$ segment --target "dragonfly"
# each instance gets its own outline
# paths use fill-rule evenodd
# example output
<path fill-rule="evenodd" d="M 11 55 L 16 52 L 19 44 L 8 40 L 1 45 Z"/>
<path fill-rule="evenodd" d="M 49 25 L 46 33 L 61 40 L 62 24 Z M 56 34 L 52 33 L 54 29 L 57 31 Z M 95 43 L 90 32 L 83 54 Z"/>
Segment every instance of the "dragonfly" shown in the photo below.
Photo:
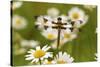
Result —
<path fill-rule="evenodd" d="M 68 28 L 70 27 L 64 27 L 64 26 L 69 24 L 66 22 L 65 23 L 61 21 L 64 20 L 60 17 L 58 17 L 57 20 L 57 22 L 53 21 L 50 22 L 55 26 L 52 26 L 52 29 L 57 29 L 58 30 L 57 37 L 57 50 L 59 48 L 60 42 L 61 30 L 66 30 L 67 28 L 71 30 L 72 33 L 74 31 L 74 27 L 75 21 L 68 20 L 68 23 L 69 21 L 72 26 L 72 27 Z M 46 23 L 50 20 L 48 19 L 44 17 L 43 16 L 44 23 Z M 44 29 L 46 30 L 51 26 L 44 25 Z M 80 32 L 81 29 L 78 28 Z M 37 28 L 39 25 L 36 25 Z M 37 18 L 37 17 L 38 16 L 34 17 Z M 82 21 L 79 22 L 82 23 Z"/>

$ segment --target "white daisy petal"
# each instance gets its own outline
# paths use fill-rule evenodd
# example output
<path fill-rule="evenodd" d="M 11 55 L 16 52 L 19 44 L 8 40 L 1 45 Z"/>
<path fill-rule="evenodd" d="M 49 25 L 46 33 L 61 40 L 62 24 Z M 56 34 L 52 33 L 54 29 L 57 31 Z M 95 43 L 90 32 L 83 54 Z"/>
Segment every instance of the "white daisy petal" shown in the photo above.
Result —
<path fill-rule="evenodd" d="M 40 50 L 40 46 L 38 46 L 37 45 L 36 50 Z"/>
<path fill-rule="evenodd" d="M 43 60 L 45 58 L 43 57 L 39 59 Z"/>
<path fill-rule="evenodd" d="M 66 56 L 68 54 L 65 52 L 64 51 L 63 56 Z"/>
<path fill-rule="evenodd" d="M 98 60 L 98 55 L 99 54 L 95 53 L 95 58 L 93 59 Z"/>
<path fill-rule="evenodd" d="M 32 53 L 36 51 L 32 49 L 31 48 L 29 52 L 28 50 L 28 53 Z"/>
<path fill-rule="evenodd" d="M 42 50 L 45 50 L 47 47 L 47 45 L 43 47 Z"/>
<path fill-rule="evenodd" d="M 33 55 L 29 54 L 31 55 L 25 55 L 25 57 L 31 57 Z"/>
<path fill-rule="evenodd" d="M 46 51 L 50 49 L 52 47 L 48 47 L 43 50 Z"/>
<path fill-rule="evenodd" d="M 49 57 L 53 57 L 52 53 L 50 52 L 49 52 L 45 54 Z"/>
<path fill-rule="evenodd" d="M 59 52 L 59 56 L 61 59 L 62 55 L 62 52 Z"/>
<path fill-rule="evenodd" d="M 71 57 L 71 61 L 74 61 L 74 59 L 75 58 Z"/>
<path fill-rule="evenodd" d="M 40 60 L 38 59 L 34 60 L 37 62 Z"/>
<path fill-rule="evenodd" d="M 50 57 L 50 55 L 46 53 L 47 54 L 43 57 L 46 58 Z"/>
<path fill-rule="evenodd" d="M 24 60 L 32 60 L 33 58 L 34 57 L 29 57 Z"/>
<path fill-rule="evenodd" d="M 37 60 L 34 59 L 30 62 L 33 63 Z"/>
<path fill-rule="evenodd" d="M 28 51 L 27 53 L 34 53 L 32 51 Z"/>

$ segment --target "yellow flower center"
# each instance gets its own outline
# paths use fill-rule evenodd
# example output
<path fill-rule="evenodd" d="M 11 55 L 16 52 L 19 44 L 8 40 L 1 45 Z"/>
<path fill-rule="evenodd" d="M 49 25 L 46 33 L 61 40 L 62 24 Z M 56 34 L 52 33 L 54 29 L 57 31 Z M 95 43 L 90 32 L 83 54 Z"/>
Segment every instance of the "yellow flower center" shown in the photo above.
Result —
<path fill-rule="evenodd" d="M 67 63 L 63 60 L 58 60 L 57 63 L 60 64 L 64 64 Z"/>
<path fill-rule="evenodd" d="M 80 17 L 78 13 L 73 13 L 72 15 L 73 19 L 78 19 Z"/>
<path fill-rule="evenodd" d="M 54 35 L 52 34 L 48 34 L 47 38 L 48 36 L 48 39 L 53 39 L 54 37 Z"/>
<path fill-rule="evenodd" d="M 45 55 L 45 51 L 41 50 L 36 50 L 33 55 L 35 58 L 40 58 L 44 56 Z"/>
<path fill-rule="evenodd" d="M 71 36 L 70 34 L 64 34 L 64 37 L 69 39 Z"/>
<path fill-rule="evenodd" d="M 21 24 L 21 20 L 19 19 L 16 20 L 16 25 L 20 25 Z"/>

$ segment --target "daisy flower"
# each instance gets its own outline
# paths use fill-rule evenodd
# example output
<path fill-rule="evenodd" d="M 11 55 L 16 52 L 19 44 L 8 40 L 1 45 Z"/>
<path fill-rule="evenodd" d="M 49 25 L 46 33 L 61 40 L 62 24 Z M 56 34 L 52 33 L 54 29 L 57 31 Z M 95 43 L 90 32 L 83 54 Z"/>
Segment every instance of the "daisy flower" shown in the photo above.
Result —
<path fill-rule="evenodd" d="M 24 48 L 18 48 L 14 50 L 14 54 L 16 55 L 20 55 L 25 53 L 26 51 L 26 49 Z"/>
<path fill-rule="evenodd" d="M 21 7 L 22 3 L 23 2 L 13 2 L 12 5 L 12 9 L 15 10 L 17 8 Z"/>
<path fill-rule="evenodd" d="M 53 18 L 58 16 L 60 12 L 59 11 L 57 8 L 49 8 L 47 11 L 48 16 L 51 16 Z"/>
<path fill-rule="evenodd" d="M 72 28 L 70 27 L 72 26 L 68 25 L 66 30 L 62 30 L 62 34 L 63 32 L 62 37 L 63 43 L 65 43 L 69 41 L 71 41 L 77 37 L 77 31 L 76 30 L 74 31 L 73 29 L 73 33 L 69 28 Z"/>
<path fill-rule="evenodd" d="M 55 61 L 59 64 L 72 63 L 74 61 L 73 57 L 69 57 L 71 56 L 65 52 L 64 53 L 60 52 L 56 55 Z"/>
<path fill-rule="evenodd" d="M 96 5 L 83 5 L 84 8 L 88 10 L 93 11 L 94 8 L 96 8 Z"/>
<path fill-rule="evenodd" d="M 50 40 L 54 40 L 57 39 L 57 30 L 50 28 L 46 29 L 48 30 L 43 30 L 42 35 L 48 39 Z"/>
<path fill-rule="evenodd" d="M 57 63 L 53 60 L 49 61 L 50 60 L 45 59 L 43 63 L 44 64 L 55 64 Z"/>
<path fill-rule="evenodd" d="M 29 47 L 33 48 L 37 46 L 39 43 L 38 41 L 30 40 L 21 40 L 21 46 L 24 47 Z"/>
<path fill-rule="evenodd" d="M 12 27 L 18 30 L 20 29 L 24 29 L 27 25 L 27 22 L 25 18 L 21 16 L 17 15 L 14 15 L 12 19 Z"/>
<path fill-rule="evenodd" d="M 75 33 L 64 33 L 63 35 L 63 39 L 61 39 L 65 42 L 63 43 L 70 41 L 71 41 L 77 37 L 77 34 Z"/>
<path fill-rule="evenodd" d="M 79 7 L 75 7 L 71 9 L 68 13 L 68 15 L 72 21 L 83 20 L 83 19 L 85 15 L 84 11 L 78 8 Z"/>
<path fill-rule="evenodd" d="M 75 7 L 71 9 L 68 13 L 68 15 L 72 22 L 71 23 L 73 22 L 74 23 L 74 27 L 80 27 L 84 25 L 87 21 L 88 20 L 88 16 L 86 15 L 85 15 L 84 11 L 78 8 L 79 7 Z"/>
<path fill-rule="evenodd" d="M 39 45 L 38 47 L 37 45 L 36 50 L 30 49 L 32 50 L 28 51 L 29 54 L 25 56 L 26 58 L 26 60 L 32 60 L 31 63 L 36 62 L 38 62 L 40 60 L 44 60 L 45 58 L 52 57 L 52 56 L 51 52 L 46 52 L 51 48 L 49 47 L 47 45 L 45 46 L 41 49 Z"/>

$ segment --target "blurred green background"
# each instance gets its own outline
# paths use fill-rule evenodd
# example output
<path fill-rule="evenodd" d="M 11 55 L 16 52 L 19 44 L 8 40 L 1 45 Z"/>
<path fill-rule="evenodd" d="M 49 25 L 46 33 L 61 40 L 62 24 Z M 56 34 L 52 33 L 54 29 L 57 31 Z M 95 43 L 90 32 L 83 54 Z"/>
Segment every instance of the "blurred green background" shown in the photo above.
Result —
<path fill-rule="evenodd" d="M 97 34 L 95 33 L 97 25 L 97 7 L 93 9 L 93 11 L 88 10 L 83 7 L 83 5 L 69 4 L 64 4 L 50 3 L 34 2 L 23 2 L 22 6 L 21 7 L 17 9 L 12 12 L 13 14 L 11 15 L 13 15 L 17 14 L 24 17 L 28 22 L 27 28 L 26 28 L 22 30 L 17 30 L 13 29 L 12 32 L 13 36 L 12 37 L 12 57 L 13 55 L 12 60 L 12 62 L 14 66 L 22 65 L 26 65 L 30 63 L 30 61 L 26 61 L 24 56 L 27 54 L 27 53 L 19 55 L 14 55 L 15 48 L 15 44 L 14 39 L 16 36 L 15 37 L 16 32 L 20 34 L 21 37 L 25 39 L 30 40 L 32 39 L 40 42 L 42 46 L 46 44 L 49 44 L 50 46 L 51 41 L 48 40 L 40 34 L 40 31 L 36 29 L 34 23 L 35 25 L 36 18 L 35 20 L 34 16 L 42 15 L 46 15 L 47 13 L 47 9 L 52 8 L 50 7 L 54 7 L 60 10 L 61 14 L 63 14 L 67 15 L 68 11 L 73 7 L 78 7 L 85 11 L 85 12 L 89 17 L 88 22 L 82 27 L 82 31 L 78 34 L 78 38 L 75 39 L 71 42 L 66 43 L 62 48 L 63 51 L 65 51 L 72 56 L 75 60 L 74 62 L 88 62 L 95 61 L 95 53 L 97 53 Z"/>

